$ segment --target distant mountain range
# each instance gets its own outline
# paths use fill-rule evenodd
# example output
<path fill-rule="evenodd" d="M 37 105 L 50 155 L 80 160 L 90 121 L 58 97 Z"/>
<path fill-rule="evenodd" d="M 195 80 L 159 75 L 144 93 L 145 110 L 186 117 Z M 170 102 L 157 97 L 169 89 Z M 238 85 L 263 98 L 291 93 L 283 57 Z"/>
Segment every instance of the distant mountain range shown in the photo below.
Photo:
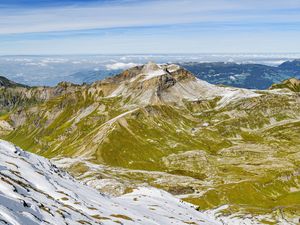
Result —
<path fill-rule="evenodd" d="M 300 60 L 287 61 L 277 66 L 272 66 L 264 64 L 254 63 L 256 64 L 247 63 L 221 62 L 210 62 L 204 63 L 195 61 L 178 63 L 183 67 L 191 72 L 197 77 L 210 83 L 215 84 L 238 87 L 264 90 L 275 83 L 278 83 L 291 77 L 300 78 Z M 100 63 L 98 64 L 92 60 L 90 64 L 88 60 L 77 64 L 77 62 L 71 63 L 47 64 L 50 62 L 45 63 L 44 61 L 31 65 L 25 66 L 21 63 L 7 64 L 7 62 L 0 62 L 0 69 L 3 75 L 8 77 L 13 80 L 33 86 L 39 85 L 54 86 L 59 82 L 63 80 L 77 84 L 90 83 L 107 78 L 108 77 L 119 73 L 123 70 L 110 66 L 108 70 L 107 64 Z M 140 62 L 132 60 L 139 66 Z"/>
<path fill-rule="evenodd" d="M 197 77 L 204 80 L 214 84 L 221 84 L 230 86 L 246 88 L 255 89 L 266 89 L 273 84 L 292 77 L 300 78 L 300 60 L 296 60 L 292 61 L 288 61 L 278 66 L 270 66 L 258 64 L 247 64 L 225 63 L 221 62 L 211 63 L 183 63 L 180 65 L 192 72 Z"/>
<path fill-rule="evenodd" d="M 223 62 L 207 63 L 190 62 L 178 64 L 180 65 L 194 74 L 198 78 L 214 84 L 219 84 L 237 87 L 255 89 L 266 89 L 273 84 L 292 77 L 300 78 L 300 60 L 295 60 L 293 61 L 287 61 L 278 66 L 271 66 L 259 64 L 248 64 L 226 63 Z M 70 75 L 68 79 L 78 84 L 87 83 L 91 83 L 98 80 L 103 79 L 114 74 L 121 72 L 120 70 L 115 70 L 111 71 L 101 70 L 96 71 L 92 70 L 86 70 Z"/>

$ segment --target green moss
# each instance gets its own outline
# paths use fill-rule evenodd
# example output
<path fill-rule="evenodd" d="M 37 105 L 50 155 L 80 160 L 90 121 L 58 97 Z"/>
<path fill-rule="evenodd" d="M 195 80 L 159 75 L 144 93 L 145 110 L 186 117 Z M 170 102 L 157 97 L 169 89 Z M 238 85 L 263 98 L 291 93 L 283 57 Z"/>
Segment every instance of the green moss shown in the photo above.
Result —
<path fill-rule="evenodd" d="M 294 182 L 300 177 L 294 177 L 292 180 L 284 182 L 279 179 L 270 178 L 266 180 L 265 179 L 259 179 L 255 181 L 240 182 L 235 184 L 225 184 L 218 187 L 214 189 L 210 190 L 204 195 L 200 198 L 190 198 L 184 199 L 187 201 L 197 205 L 202 209 L 207 209 L 221 205 L 238 206 L 237 209 L 244 208 L 249 212 L 256 214 L 270 213 L 270 210 L 275 209 L 279 207 L 286 208 L 286 210 L 290 210 L 295 209 L 300 207 L 300 203 L 299 199 L 300 195 L 300 192 L 290 192 L 288 189 L 296 184 Z M 235 208 L 233 206 L 232 210 Z"/>
<path fill-rule="evenodd" d="M 241 137 L 242 137 L 244 141 L 248 142 L 252 142 L 257 144 L 263 142 L 263 140 L 264 140 L 262 136 L 258 134 L 251 132 L 253 133 L 247 132 L 241 132 Z"/>

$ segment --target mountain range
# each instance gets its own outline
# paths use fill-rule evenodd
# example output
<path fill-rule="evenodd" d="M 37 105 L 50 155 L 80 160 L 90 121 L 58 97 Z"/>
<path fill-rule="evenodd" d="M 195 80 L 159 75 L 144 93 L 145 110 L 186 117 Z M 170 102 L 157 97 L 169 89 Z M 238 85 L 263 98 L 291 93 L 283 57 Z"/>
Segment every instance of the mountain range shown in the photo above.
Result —
<path fill-rule="evenodd" d="M 54 164 L 67 171 L 78 180 L 104 193 L 114 196 L 123 196 L 146 184 L 167 191 L 185 201 L 198 206 L 200 211 L 214 213 L 214 217 L 221 217 L 224 224 L 234 224 L 232 219 L 237 220 L 236 224 L 296 224 L 300 213 L 299 153 L 300 111 L 299 80 L 294 78 L 273 86 L 268 90 L 253 90 L 211 84 L 198 78 L 183 67 L 173 64 L 158 65 L 152 62 L 128 69 L 115 76 L 89 84 L 77 85 L 63 81 L 54 87 L 36 87 L 8 86 L 0 88 L 0 137 L 34 153 L 51 159 Z M 291 68 L 287 63 L 284 67 Z"/>
<path fill-rule="evenodd" d="M 254 89 L 266 89 L 273 84 L 292 77 L 300 78 L 300 60 L 294 60 L 292 61 L 287 61 L 283 63 L 278 66 L 271 66 L 259 64 L 247 64 L 225 63 L 221 62 L 217 63 L 183 63 L 180 65 L 187 69 L 193 73 L 200 79 L 202 79 L 214 84 L 221 84 L 231 86 Z"/>
<path fill-rule="evenodd" d="M 260 64 L 224 62 L 210 62 L 206 63 L 196 62 L 184 62 L 178 64 L 193 73 L 198 78 L 213 84 L 220 84 L 237 87 L 252 89 L 266 89 L 275 83 L 278 83 L 291 77 L 300 78 L 300 60 L 295 60 L 291 61 L 287 61 L 277 66 L 273 66 Z M 71 81 L 78 84 L 95 82 L 100 79 L 103 79 L 114 74 L 121 72 L 120 70 L 107 71 L 105 70 L 85 70 L 70 75 L 66 78 Z"/>

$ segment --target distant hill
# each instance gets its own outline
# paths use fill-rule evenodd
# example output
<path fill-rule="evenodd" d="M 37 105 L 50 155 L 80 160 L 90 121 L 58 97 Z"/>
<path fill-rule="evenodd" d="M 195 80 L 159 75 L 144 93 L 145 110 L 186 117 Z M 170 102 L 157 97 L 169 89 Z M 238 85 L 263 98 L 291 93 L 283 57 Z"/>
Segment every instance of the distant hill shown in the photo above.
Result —
<path fill-rule="evenodd" d="M 296 70 L 300 71 L 300 59 L 296 60 L 290 61 L 287 61 L 285 62 L 280 65 L 279 68 L 284 69 L 292 70 Z"/>
<path fill-rule="evenodd" d="M 16 83 L 2 76 L 0 76 L 0 87 L 26 87 L 26 85 Z"/>
<path fill-rule="evenodd" d="M 112 76 L 121 72 L 123 71 L 119 70 L 114 70 L 110 71 L 104 70 L 83 70 L 85 71 L 80 71 L 73 74 L 69 75 L 68 80 L 72 81 L 73 83 L 80 84 L 87 83 L 89 84 L 98 80 L 101 80 L 107 77 Z"/>

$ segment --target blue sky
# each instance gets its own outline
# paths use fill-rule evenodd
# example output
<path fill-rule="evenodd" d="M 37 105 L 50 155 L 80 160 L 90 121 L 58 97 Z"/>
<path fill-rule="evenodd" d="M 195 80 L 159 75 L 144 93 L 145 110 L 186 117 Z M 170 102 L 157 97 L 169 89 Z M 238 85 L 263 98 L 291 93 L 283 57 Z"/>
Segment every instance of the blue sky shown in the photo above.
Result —
<path fill-rule="evenodd" d="M 212 52 L 216 53 L 261 52 L 300 52 L 300 0 L 294 0 L 208 0 L 104 0 L 100 1 L 94 0 L 38 0 L 0 0 L 0 55 L 13 54 L 105 54 L 128 53 L 205 53 Z"/>

